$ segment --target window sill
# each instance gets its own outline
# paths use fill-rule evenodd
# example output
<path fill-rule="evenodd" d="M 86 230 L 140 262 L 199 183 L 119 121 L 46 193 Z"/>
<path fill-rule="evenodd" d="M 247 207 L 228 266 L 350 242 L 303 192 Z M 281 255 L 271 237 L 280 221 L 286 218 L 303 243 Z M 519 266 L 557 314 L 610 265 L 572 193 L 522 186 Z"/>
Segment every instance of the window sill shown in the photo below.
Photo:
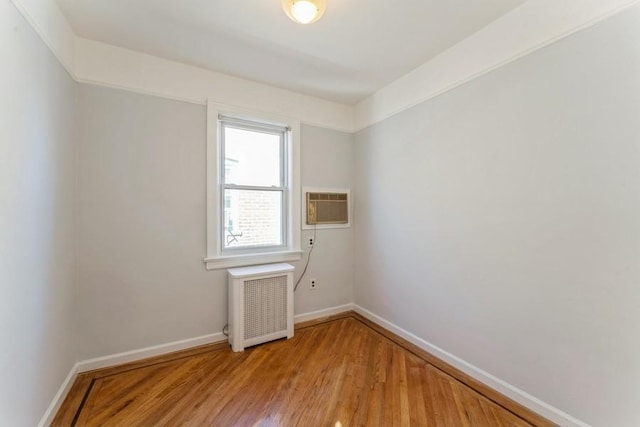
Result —
<path fill-rule="evenodd" d="M 289 251 L 251 254 L 227 256 L 222 256 L 208 257 L 204 259 L 205 265 L 207 270 L 214 270 L 235 267 L 239 267 L 271 263 L 293 261 L 297 261 L 301 259 L 303 251 L 297 250 L 293 250 Z"/>

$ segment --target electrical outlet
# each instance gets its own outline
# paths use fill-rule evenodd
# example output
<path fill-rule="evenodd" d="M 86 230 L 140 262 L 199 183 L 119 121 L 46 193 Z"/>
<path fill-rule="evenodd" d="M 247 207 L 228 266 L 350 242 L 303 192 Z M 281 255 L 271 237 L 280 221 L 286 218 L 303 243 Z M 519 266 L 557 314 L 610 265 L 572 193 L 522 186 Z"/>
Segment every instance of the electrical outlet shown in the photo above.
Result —
<path fill-rule="evenodd" d="M 315 238 L 313 237 L 309 237 L 308 242 L 308 246 L 309 248 L 313 247 L 313 246 L 315 242 Z"/>
<path fill-rule="evenodd" d="M 315 279 L 310 279 L 310 289 L 313 290 L 317 289 L 317 280 Z"/>

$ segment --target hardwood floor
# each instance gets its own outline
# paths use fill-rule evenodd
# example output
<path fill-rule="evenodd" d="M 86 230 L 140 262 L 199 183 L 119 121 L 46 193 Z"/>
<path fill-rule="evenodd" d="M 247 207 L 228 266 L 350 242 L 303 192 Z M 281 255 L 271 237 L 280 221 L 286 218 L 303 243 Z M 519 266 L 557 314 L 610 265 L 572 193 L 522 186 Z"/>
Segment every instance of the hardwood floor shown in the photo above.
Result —
<path fill-rule="evenodd" d="M 319 322 L 298 326 L 292 339 L 273 342 L 251 348 L 242 353 L 232 353 L 227 343 L 214 344 L 116 367 L 80 374 L 53 422 L 54 426 L 376 426 L 549 426 L 553 424 L 356 314 L 348 313 Z"/>

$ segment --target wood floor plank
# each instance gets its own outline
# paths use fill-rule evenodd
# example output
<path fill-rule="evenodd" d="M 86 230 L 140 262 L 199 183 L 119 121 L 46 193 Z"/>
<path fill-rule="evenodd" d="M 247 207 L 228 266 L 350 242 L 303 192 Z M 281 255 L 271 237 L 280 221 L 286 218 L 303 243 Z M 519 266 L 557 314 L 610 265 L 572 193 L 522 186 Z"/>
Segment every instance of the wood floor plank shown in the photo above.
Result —
<path fill-rule="evenodd" d="M 449 383 L 451 388 L 453 400 L 460 418 L 460 427 L 471 427 L 471 425 L 466 408 L 464 406 L 459 388 L 460 388 L 459 384 L 458 384 L 453 381 Z"/>
<path fill-rule="evenodd" d="M 445 426 L 552 426 L 549 422 L 534 414 L 520 414 L 518 406 L 505 408 L 495 401 L 509 401 L 504 397 L 496 399 L 496 392 L 481 393 L 482 388 L 468 385 L 468 377 L 456 378 L 433 362 L 433 356 L 427 357 L 392 334 L 352 313 L 305 324 L 298 328 L 293 338 L 252 347 L 241 353 L 233 353 L 227 345 L 212 345 L 108 369 L 85 373 L 78 377 L 52 425 L 82 427 L 105 426 L 310 426 Z"/>
<path fill-rule="evenodd" d="M 69 391 L 65 400 L 59 409 L 51 425 L 54 426 L 68 426 L 73 424 L 79 407 L 81 406 L 84 398 L 92 382 L 92 377 L 81 374 L 77 376 L 75 381 Z"/>

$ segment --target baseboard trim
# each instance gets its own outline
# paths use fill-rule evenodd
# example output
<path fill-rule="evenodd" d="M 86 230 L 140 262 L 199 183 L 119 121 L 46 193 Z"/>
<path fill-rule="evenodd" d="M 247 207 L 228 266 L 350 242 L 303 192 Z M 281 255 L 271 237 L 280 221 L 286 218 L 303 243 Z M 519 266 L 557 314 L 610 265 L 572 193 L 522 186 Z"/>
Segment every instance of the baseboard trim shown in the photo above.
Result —
<path fill-rule="evenodd" d="M 78 362 L 77 367 L 77 373 L 85 372 L 140 360 L 190 348 L 202 345 L 215 343 L 228 340 L 223 332 L 201 336 L 177 341 L 115 354 L 90 359 Z M 299 314 L 294 316 L 294 323 L 299 323 L 353 310 L 353 304 L 346 304 L 338 306 L 306 313 Z"/>
<path fill-rule="evenodd" d="M 353 304 L 349 303 L 343 305 L 332 307 L 325 309 L 299 314 L 294 316 L 294 323 L 299 323 L 308 321 L 315 320 L 334 315 L 346 312 L 353 311 Z"/>
<path fill-rule="evenodd" d="M 78 363 L 78 373 L 104 368 L 140 360 L 190 348 L 202 345 L 225 341 L 226 339 L 222 332 L 211 334 L 201 336 L 148 347 L 120 353 L 85 360 Z"/>
<path fill-rule="evenodd" d="M 404 339 L 489 387 L 562 427 L 590 427 L 587 423 L 583 422 L 477 367 L 466 361 L 415 335 L 374 313 L 356 304 L 350 303 L 316 311 L 294 315 L 294 323 L 300 323 L 320 319 L 346 312 L 353 311 L 374 323 Z M 203 345 L 226 341 L 226 337 L 221 332 L 197 337 L 115 354 L 81 361 L 73 366 L 43 416 L 37 427 L 45 427 L 50 425 L 72 386 L 78 374 L 97 369 L 101 369 L 162 355 Z"/>
<path fill-rule="evenodd" d="M 77 376 L 78 372 L 78 362 L 71 369 L 69 373 L 58 390 L 49 406 L 37 426 L 40 427 L 45 427 L 50 426 L 59 409 L 67 395 Z"/>
<path fill-rule="evenodd" d="M 43 416 L 37 427 L 45 427 L 50 425 L 72 386 L 78 374 L 89 371 L 111 367 L 122 364 L 162 355 L 203 345 L 226 341 L 226 336 L 220 332 L 148 347 L 80 361 L 75 364 L 62 384 Z M 353 310 L 353 304 L 346 304 L 340 306 L 294 315 L 294 322 L 299 323 L 318 319 Z"/>
<path fill-rule="evenodd" d="M 356 304 L 353 304 L 353 311 L 381 327 L 390 331 L 450 365 L 516 402 L 562 427 L 590 427 L 588 424 L 558 409 L 514 386 L 498 378 L 462 359 L 415 335 L 407 331 L 391 322 Z"/>

